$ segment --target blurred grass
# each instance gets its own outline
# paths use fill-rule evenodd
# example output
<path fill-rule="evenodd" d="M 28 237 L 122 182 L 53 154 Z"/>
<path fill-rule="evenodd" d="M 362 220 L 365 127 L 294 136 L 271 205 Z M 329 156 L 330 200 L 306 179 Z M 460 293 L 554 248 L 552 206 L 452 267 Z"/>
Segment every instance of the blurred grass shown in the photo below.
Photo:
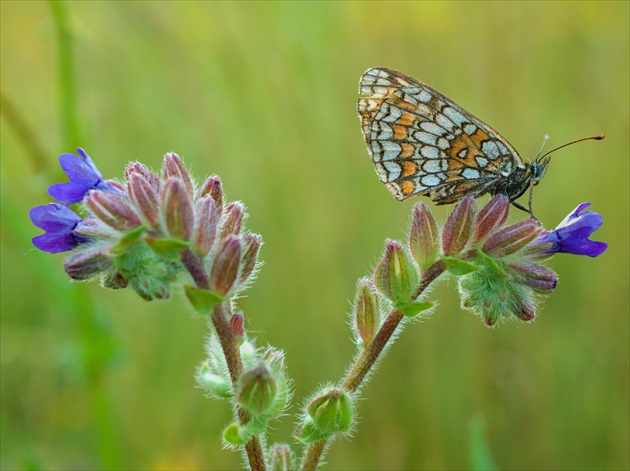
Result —
<path fill-rule="evenodd" d="M 353 353 L 345 320 L 356 279 L 373 267 L 386 237 L 401 238 L 412 203 L 396 203 L 377 181 L 361 137 L 355 109 L 358 78 L 367 67 L 389 65 L 436 87 L 500 131 L 528 159 L 535 153 L 545 132 L 551 134 L 550 146 L 604 131 L 608 139 L 559 152 L 533 198 L 537 216 L 551 228 L 581 201 L 590 201 L 606 222 L 596 236 L 611 246 L 598 260 L 558 256 L 552 262 L 562 280 L 533 325 L 508 324 L 491 331 L 459 308 L 453 281 L 432 291 L 440 306 L 433 318 L 408 327 L 371 382 L 360 406 L 361 424 L 353 440 L 335 443 L 328 457 L 328 469 L 475 469 L 469 443 L 479 443 L 500 469 L 628 469 L 628 263 L 629 6 L 627 2 L 358 3 L 67 2 L 74 40 L 77 106 L 84 146 L 106 177 L 119 177 L 126 162 L 137 159 L 157 168 L 165 151 L 178 151 L 199 177 L 219 173 L 230 198 L 243 200 L 249 209 L 248 227 L 264 236 L 263 270 L 241 305 L 260 343 L 268 342 L 286 350 L 289 371 L 296 381 L 296 405 L 321 382 L 339 379 Z M 167 303 L 145 303 L 129 292 L 106 292 L 94 284 L 68 284 L 60 257 L 35 252 L 29 239 L 38 232 L 27 219 L 28 208 L 48 202 L 46 186 L 60 179 L 55 157 L 67 150 L 58 94 L 58 49 L 53 18 L 47 2 L 1 2 L 0 54 L 2 91 L 31 127 L 48 154 L 47 166 L 42 172 L 2 113 L 2 240 L 0 469 L 102 469 L 112 460 L 122 469 L 227 469 L 241 466 L 238 455 L 221 449 L 219 433 L 231 418 L 226 404 L 205 399 L 193 382 L 194 367 L 201 359 L 205 326 L 177 295 Z M 94 354 L 106 357 L 99 381 L 86 381 L 80 364 L 91 341 Z M 111 401 L 111 444 L 103 443 L 98 424 L 103 411 L 96 397 Z M 98 328 L 90 334 L 77 322 L 86 309 L 94 313 Z M 294 424 L 285 419 L 272 439 L 288 440 Z M 470 423 L 482 416 L 485 439 Z"/>

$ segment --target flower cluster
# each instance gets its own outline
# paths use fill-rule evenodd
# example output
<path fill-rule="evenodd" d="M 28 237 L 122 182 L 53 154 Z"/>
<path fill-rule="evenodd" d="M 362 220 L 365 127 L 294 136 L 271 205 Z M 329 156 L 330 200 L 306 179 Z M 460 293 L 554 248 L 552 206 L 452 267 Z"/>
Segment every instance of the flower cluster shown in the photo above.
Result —
<path fill-rule="evenodd" d="M 422 202 L 414 207 L 407 249 L 397 241 L 388 241 L 384 255 L 375 272 L 374 284 L 380 293 L 405 315 L 413 315 L 427 307 L 416 301 L 416 286 L 421 273 L 437 264 L 457 278 L 462 307 L 479 315 L 488 326 L 494 326 L 501 318 L 516 317 L 524 321 L 534 320 L 537 295 L 551 292 L 557 284 L 558 276 L 542 263 L 554 253 L 569 253 L 596 257 L 607 249 L 606 243 L 593 241 L 587 238 L 602 225 L 601 215 L 590 211 L 582 212 L 590 203 L 580 204 L 554 231 L 545 231 L 538 221 L 532 218 L 506 225 L 510 207 L 510 200 L 501 194 L 493 197 L 481 211 L 477 211 L 475 199 L 465 198 L 455 208 L 440 231 L 431 213 Z M 365 342 L 365 328 L 357 328 Z M 355 305 L 365 306 L 365 301 Z"/>
<path fill-rule="evenodd" d="M 129 163 L 125 171 L 125 182 L 105 181 L 91 159 L 81 148 L 77 154 L 63 154 L 58 160 L 71 181 L 49 187 L 49 194 L 65 205 L 79 203 L 87 216 L 83 218 L 66 206 L 56 203 L 33 208 L 30 213 L 32 223 L 47 232 L 33 239 L 34 245 L 41 250 L 52 253 L 73 251 L 65 261 L 65 271 L 74 280 L 100 278 L 104 286 L 115 289 L 130 286 L 145 300 L 169 298 L 171 285 L 185 268 L 192 276 L 198 287 L 211 291 L 220 299 L 230 297 L 244 286 L 256 270 L 258 252 L 262 242 L 261 236 L 243 231 L 245 208 L 240 202 L 225 204 L 220 178 L 210 176 L 201 187 L 197 188 L 180 158 L 174 153 L 166 153 L 160 177 L 138 162 Z"/>

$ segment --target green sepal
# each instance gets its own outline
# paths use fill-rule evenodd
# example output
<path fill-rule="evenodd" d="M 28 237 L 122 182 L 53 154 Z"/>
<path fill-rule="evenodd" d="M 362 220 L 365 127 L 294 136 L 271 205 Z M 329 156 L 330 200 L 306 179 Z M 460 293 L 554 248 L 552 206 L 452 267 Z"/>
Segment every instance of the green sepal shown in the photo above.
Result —
<path fill-rule="evenodd" d="M 245 427 L 241 427 L 238 423 L 234 422 L 227 427 L 223 432 L 223 439 L 227 442 L 233 445 L 243 445 L 247 443 L 251 437 L 250 431 Z"/>
<path fill-rule="evenodd" d="M 446 256 L 442 256 L 441 259 L 444 262 L 446 270 L 453 275 L 458 276 L 465 275 L 472 272 L 476 271 L 482 268 L 482 267 L 467 261 L 462 260 L 456 257 Z"/>
<path fill-rule="evenodd" d="M 301 442 L 306 444 L 327 439 L 332 435 L 331 433 L 325 434 L 318 430 L 313 421 L 310 417 L 307 417 L 304 424 L 302 428 L 298 433 L 295 438 Z"/>
<path fill-rule="evenodd" d="M 491 271 L 494 276 L 502 278 L 508 278 L 508 275 L 500 262 L 491 256 L 482 251 L 478 251 L 477 258 L 478 263 L 482 265 L 487 269 Z"/>
<path fill-rule="evenodd" d="M 413 301 L 415 302 L 403 303 L 394 306 L 398 311 L 406 317 L 413 317 L 417 315 L 426 310 L 431 309 L 435 304 L 431 302 L 423 302 Z"/>
<path fill-rule="evenodd" d="M 217 293 L 209 290 L 204 290 L 188 285 L 184 285 L 184 291 L 190 303 L 196 311 L 202 314 L 210 314 L 215 306 L 223 302 L 225 298 Z"/>
<path fill-rule="evenodd" d="M 142 236 L 147 229 L 143 226 L 138 226 L 138 227 L 126 233 L 110 251 L 113 254 L 121 254 L 126 252 L 130 248 L 139 244 L 142 240 Z"/>
<path fill-rule="evenodd" d="M 145 240 L 148 246 L 159 256 L 165 260 L 175 262 L 180 260 L 182 252 L 190 246 L 189 242 L 178 239 L 170 238 L 154 238 L 146 235 Z"/>

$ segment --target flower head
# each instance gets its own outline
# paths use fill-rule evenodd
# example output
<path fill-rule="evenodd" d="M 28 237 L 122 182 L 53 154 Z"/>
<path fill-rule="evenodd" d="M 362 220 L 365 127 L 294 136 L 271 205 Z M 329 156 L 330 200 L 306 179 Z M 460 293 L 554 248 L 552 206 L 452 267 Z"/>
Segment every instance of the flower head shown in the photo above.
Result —
<path fill-rule="evenodd" d="M 70 180 L 70 182 L 55 184 L 49 187 L 48 192 L 51 196 L 61 203 L 70 204 L 81 202 L 87 193 L 93 189 L 99 189 L 107 191 L 115 191 L 113 187 L 104 180 L 100 172 L 86 152 L 82 149 L 78 147 L 77 154 L 65 153 L 59 157 L 59 162 L 62 168 Z"/>
<path fill-rule="evenodd" d="M 37 236 L 32 239 L 32 243 L 40 250 L 51 253 L 58 253 L 72 250 L 86 239 L 78 235 L 74 232 L 76 227 L 81 223 L 82 219 L 76 214 L 65 206 L 55 203 L 38 206 L 31 209 L 29 213 L 30 218 L 35 226 L 46 231 L 44 234 Z"/>
<path fill-rule="evenodd" d="M 543 244 L 550 244 L 552 245 L 542 251 L 548 254 L 565 253 L 577 255 L 587 255 L 591 257 L 596 257 L 602 254 L 608 246 L 605 242 L 593 241 L 588 238 L 591 234 L 601 227 L 603 220 L 601 215 L 592 211 L 581 212 L 592 203 L 586 202 L 581 204 L 573 211 L 552 231 L 543 233 L 535 242 Z"/>

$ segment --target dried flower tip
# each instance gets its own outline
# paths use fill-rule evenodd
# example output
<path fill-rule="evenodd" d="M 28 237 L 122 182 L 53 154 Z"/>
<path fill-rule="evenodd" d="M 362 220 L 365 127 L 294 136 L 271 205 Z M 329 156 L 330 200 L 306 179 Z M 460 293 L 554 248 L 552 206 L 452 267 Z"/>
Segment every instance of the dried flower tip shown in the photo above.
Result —
<path fill-rule="evenodd" d="M 135 204 L 146 221 L 148 226 L 153 229 L 158 229 L 160 226 L 160 203 L 158 194 L 155 190 L 151 183 L 138 173 L 131 173 L 128 178 L 128 190 L 130 198 Z"/>
<path fill-rule="evenodd" d="M 194 196 L 194 187 L 190 176 L 185 166 L 180 158 L 177 154 L 171 152 L 166 154 L 164 158 L 163 171 L 163 180 L 167 180 L 172 177 L 178 178 L 184 184 L 184 188 L 188 196 L 192 199 Z"/>
<path fill-rule="evenodd" d="M 409 245 L 412 255 L 420 267 L 424 269 L 428 268 L 437 259 L 439 251 L 439 243 L 438 239 L 439 235 L 437 225 L 433 216 L 423 203 L 418 203 L 413 207 L 412 219 L 409 237 Z"/>
<path fill-rule="evenodd" d="M 466 197 L 458 204 L 448 218 L 444 226 L 442 236 L 442 246 L 444 255 L 449 256 L 457 255 L 464 250 L 472 234 L 474 228 L 476 208 L 476 204 L 474 199 L 470 197 Z"/>
<path fill-rule="evenodd" d="M 98 190 L 90 192 L 86 200 L 86 204 L 90 211 L 102 221 L 114 229 L 123 232 L 136 228 L 142 224 L 139 218 L 129 203 L 126 196 L 121 194 Z"/>
<path fill-rule="evenodd" d="M 191 201 L 185 189 L 184 183 L 178 178 L 171 177 L 167 181 L 164 187 L 164 191 L 162 205 L 162 216 L 169 234 L 175 238 L 186 241 L 190 240 L 194 227 L 194 215 Z"/>
<path fill-rule="evenodd" d="M 514 253 L 523 248 L 528 244 L 535 239 L 542 229 L 538 221 L 531 219 L 527 219 L 516 223 L 496 231 L 483 245 L 483 251 L 496 257 L 503 257 Z"/>
<path fill-rule="evenodd" d="M 241 261 L 241 250 L 242 242 L 240 237 L 231 235 L 221 242 L 210 273 L 210 289 L 220 295 L 225 296 L 234 289 L 238 274 Z"/>
<path fill-rule="evenodd" d="M 494 195 L 479 213 L 477 216 L 472 241 L 474 243 L 482 242 L 496 230 L 504 224 L 508 217 L 511 203 L 507 197 L 503 195 Z"/>

